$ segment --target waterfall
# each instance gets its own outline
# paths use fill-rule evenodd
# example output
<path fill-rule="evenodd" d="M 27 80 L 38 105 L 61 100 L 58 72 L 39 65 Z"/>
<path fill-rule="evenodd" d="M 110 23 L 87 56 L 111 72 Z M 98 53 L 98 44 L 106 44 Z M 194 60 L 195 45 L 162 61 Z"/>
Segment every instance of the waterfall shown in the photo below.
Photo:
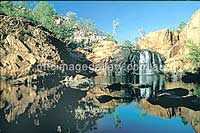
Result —
<path fill-rule="evenodd" d="M 159 70 L 162 70 L 163 68 L 163 62 L 160 55 L 158 53 L 157 55 L 159 62 Z"/>
<path fill-rule="evenodd" d="M 122 49 L 122 50 L 119 55 L 113 58 L 113 64 L 115 63 L 119 64 L 123 64 L 123 68 L 119 70 L 124 70 L 120 72 L 122 73 L 118 73 L 118 75 L 122 74 L 126 74 L 143 75 L 151 75 L 158 74 L 163 72 L 163 68 L 164 62 L 162 59 L 160 54 L 158 53 L 147 50 L 137 50 L 129 49 L 129 53 L 128 53 L 127 53 L 127 49 L 126 51 Z M 116 73 L 114 74 L 117 75 L 117 67 L 115 67 L 112 73 Z M 130 67 L 127 66 L 132 66 L 132 69 L 125 69 Z"/>
<path fill-rule="evenodd" d="M 139 68 L 139 75 L 144 74 L 146 75 L 158 73 L 164 71 L 162 70 L 163 68 L 163 62 L 160 55 L 157 53 L 152 52 L 147 50 L 142 50 L 144 51 L 140 51 L 139 54 L 139 64 L 138 62 Z"/>
<path fill-rule="evenodd" d="M 139 65 L 139 74 L 145 74 L 143 73 L 147 74 L 151 74 L 152 72 L 151 66 L 150 63 L 150 55 L 149 51 L 142 51 L 141 53 L 140 51 Z"/>

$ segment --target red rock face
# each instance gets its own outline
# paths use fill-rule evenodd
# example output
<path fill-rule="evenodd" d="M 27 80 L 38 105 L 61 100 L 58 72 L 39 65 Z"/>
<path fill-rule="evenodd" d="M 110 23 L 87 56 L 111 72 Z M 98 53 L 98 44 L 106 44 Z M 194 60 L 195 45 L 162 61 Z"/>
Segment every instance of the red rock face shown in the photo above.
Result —
<path fill-rule="evenodd" d="M 1 75 L 10 76 L 17 76 L 25 74 L 29 72 L 35 64 L 45 64 L 49 66 L 52 65 L 56 65 L 60 60 L 60 55 L 59 55 L 57 50 L 53 43 L 49 37 L 50 33 L 47 32 L 38 27 L 34 26 L 31 22 L 27 20 L 22 18 L 18 19 L 12 17 L 0 15 L 1 21 L 1 31 L 4 35 L 4 36 L 1 41 L 3 45 L 0 49 L 1 53 L 0 58 L 1 65 L 0 67 Z M 15 27 L 13 27 L 13 24 L 15 24 Z"/>
<path fill-rule="evenodd" d="M 144 38 L 137 42 L 136 46 L 140 49 L 149 49 L 153 51 L 159 52 L 161 54 L 166 58 L 165 67 L 165 71 L 168 72 L 168 71 L 173 72 L 182 71 L 189 68 L 194 68 L 194 67 L 188 59 L 188 57 L 189 49 L 185 47 L 185 42 L 188 40 L 192 40 L 195 44 L 199 46 L 200 44 L 200 10 L 197 10 L 192 16 L 190 20 L 184 28 L 180 32 L 176 31 L 172 31 L 168 29 L 165 29 L 153 32 L 148 33 Z"/>

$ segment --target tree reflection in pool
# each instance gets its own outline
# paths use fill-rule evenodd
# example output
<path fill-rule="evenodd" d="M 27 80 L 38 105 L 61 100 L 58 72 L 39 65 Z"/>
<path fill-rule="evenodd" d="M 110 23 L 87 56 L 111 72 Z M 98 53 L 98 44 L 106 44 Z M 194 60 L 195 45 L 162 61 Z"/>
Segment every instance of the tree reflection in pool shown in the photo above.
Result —
<path fill-rule="evenodd" d="M 175 83 L 164 82 L 163 75 L 155 75 L 153 76 L 138 76 L 102 77 L 98 76 L 93 79 L 94 83 L 88 91 L 81 91 L 76 89 L 68 88 L 60 84 L 50 87 L 40 86 L 38 89 L 37 86 L 12 86 L 5 82 L 1 82 L 0 119 L 0 131 L 4 133 L 19 132 L 46 132 L 50 133 L 61 132 L 69 132 L 73 133 L 80 132 L 196 132 L 200 132 L 200 98 L 194 95 L 191 90 L 194 86 L 193 84 Z"/>

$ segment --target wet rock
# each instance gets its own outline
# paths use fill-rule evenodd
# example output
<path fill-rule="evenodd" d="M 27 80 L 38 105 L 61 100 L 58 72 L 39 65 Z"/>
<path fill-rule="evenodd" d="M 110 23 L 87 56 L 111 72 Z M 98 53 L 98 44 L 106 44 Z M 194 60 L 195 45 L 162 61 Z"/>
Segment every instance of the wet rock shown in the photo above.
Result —
<path fill-rule="evenodd" d="M 78 74 L 73 78 L 72 76 L 68 77 L 70 76 L 65 77 L 65 79 L 59 82 L 63 83 L 68 87 L 74 88 L 75 89 L 79 89 L 84 91 L 89 89 L 91 81 L 90 79 L 85 76 Z"/>
<path fill-rule="evenodd" d="M 166 95 L 171 96 L 169 95 L 178 96 L 187 96 L 189 94 L 189 90 L 182 88 L 175 88 L 173 89 L 161 90 L 157 92 L 157 96 L 161 96 Z"/>
<path fill-rule="evenodd" d="M 106 87 L 109 89 L 113 91 L 119 91 L 123 88 L 120 88 L 123 86 L 119 83 L 116 83 L 112 84 Z"/>
<path fill-rule="evenodd" d="M 193 83 L 191 82 L 196 83 L 200 83 L 200 74 L 199 73 L 195 73 L 188 72 L 184 73 L 184 74 L 182 78 L 182 81 L 186 83 Z"/>
<path fill-rule="evenodd" d="M 185 73 L 179 72 L 175 72 L 177 73 L 172 72 L 169 72 L 165 73 L 165 79 L 170 82 L 172 82 L 181 81 L 184 74 Z"/>
<path fill-rule="evenodd" d="M 112 96 L 106 95 L 100 95 L 102 96 L 98 96 L 97 99 L 100 103 L 105 103 L 110 101 L 114 98 Z"/>

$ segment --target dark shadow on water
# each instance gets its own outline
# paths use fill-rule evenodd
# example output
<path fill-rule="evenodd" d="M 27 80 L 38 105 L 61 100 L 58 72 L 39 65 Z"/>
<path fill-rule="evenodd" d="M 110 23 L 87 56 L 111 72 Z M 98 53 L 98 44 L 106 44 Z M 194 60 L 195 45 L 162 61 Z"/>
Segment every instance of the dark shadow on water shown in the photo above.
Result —
<path fill-rule="evenodd" d="M 113 114 L 115 119 L 114 122 L 117 128 L 121 122 L 118 118 L 116 111 L 116 107 L 123 107 L 124 104 L 136 103 L 140 110 L 149 113 L 153 117 L 156 111 L 157 117 L 165 117 L 169 119 L 173 117 L 182 117 L 188 124 L 189 122 L 196 132 L 200 131 L 197 126 L 200 122 L 198 119 L 200 115 L 200 98 L 196 96 L 186 88 L 181 87 L 168 89 L 166 87 L 163 75 L 154 75 L 150 76 L 133 76 L 125 77 L 121 76 L 117 77 L 96 77 L 92 80 L 95 85 L 90 89 L 86 91 L 82 91 L 75 89 L 67 88 L 63 85 L 57 82 L 58 79 L 54 79 L 55 82 L 48 80 L 37 86 L 12 86 L 5 82 L 1 82 L 0 101 L 0 129 L 2 133 L 23 132 L 38 133 L 42 132 L 55 133 L 59 128 L 64 132 L 76 133 L 77 132 L 98 131 L 98 121 L 108 114 Z M 158 115 L 161 114 L 165 114 L 165 112 L 169 112 L 165 115 Z"/>

